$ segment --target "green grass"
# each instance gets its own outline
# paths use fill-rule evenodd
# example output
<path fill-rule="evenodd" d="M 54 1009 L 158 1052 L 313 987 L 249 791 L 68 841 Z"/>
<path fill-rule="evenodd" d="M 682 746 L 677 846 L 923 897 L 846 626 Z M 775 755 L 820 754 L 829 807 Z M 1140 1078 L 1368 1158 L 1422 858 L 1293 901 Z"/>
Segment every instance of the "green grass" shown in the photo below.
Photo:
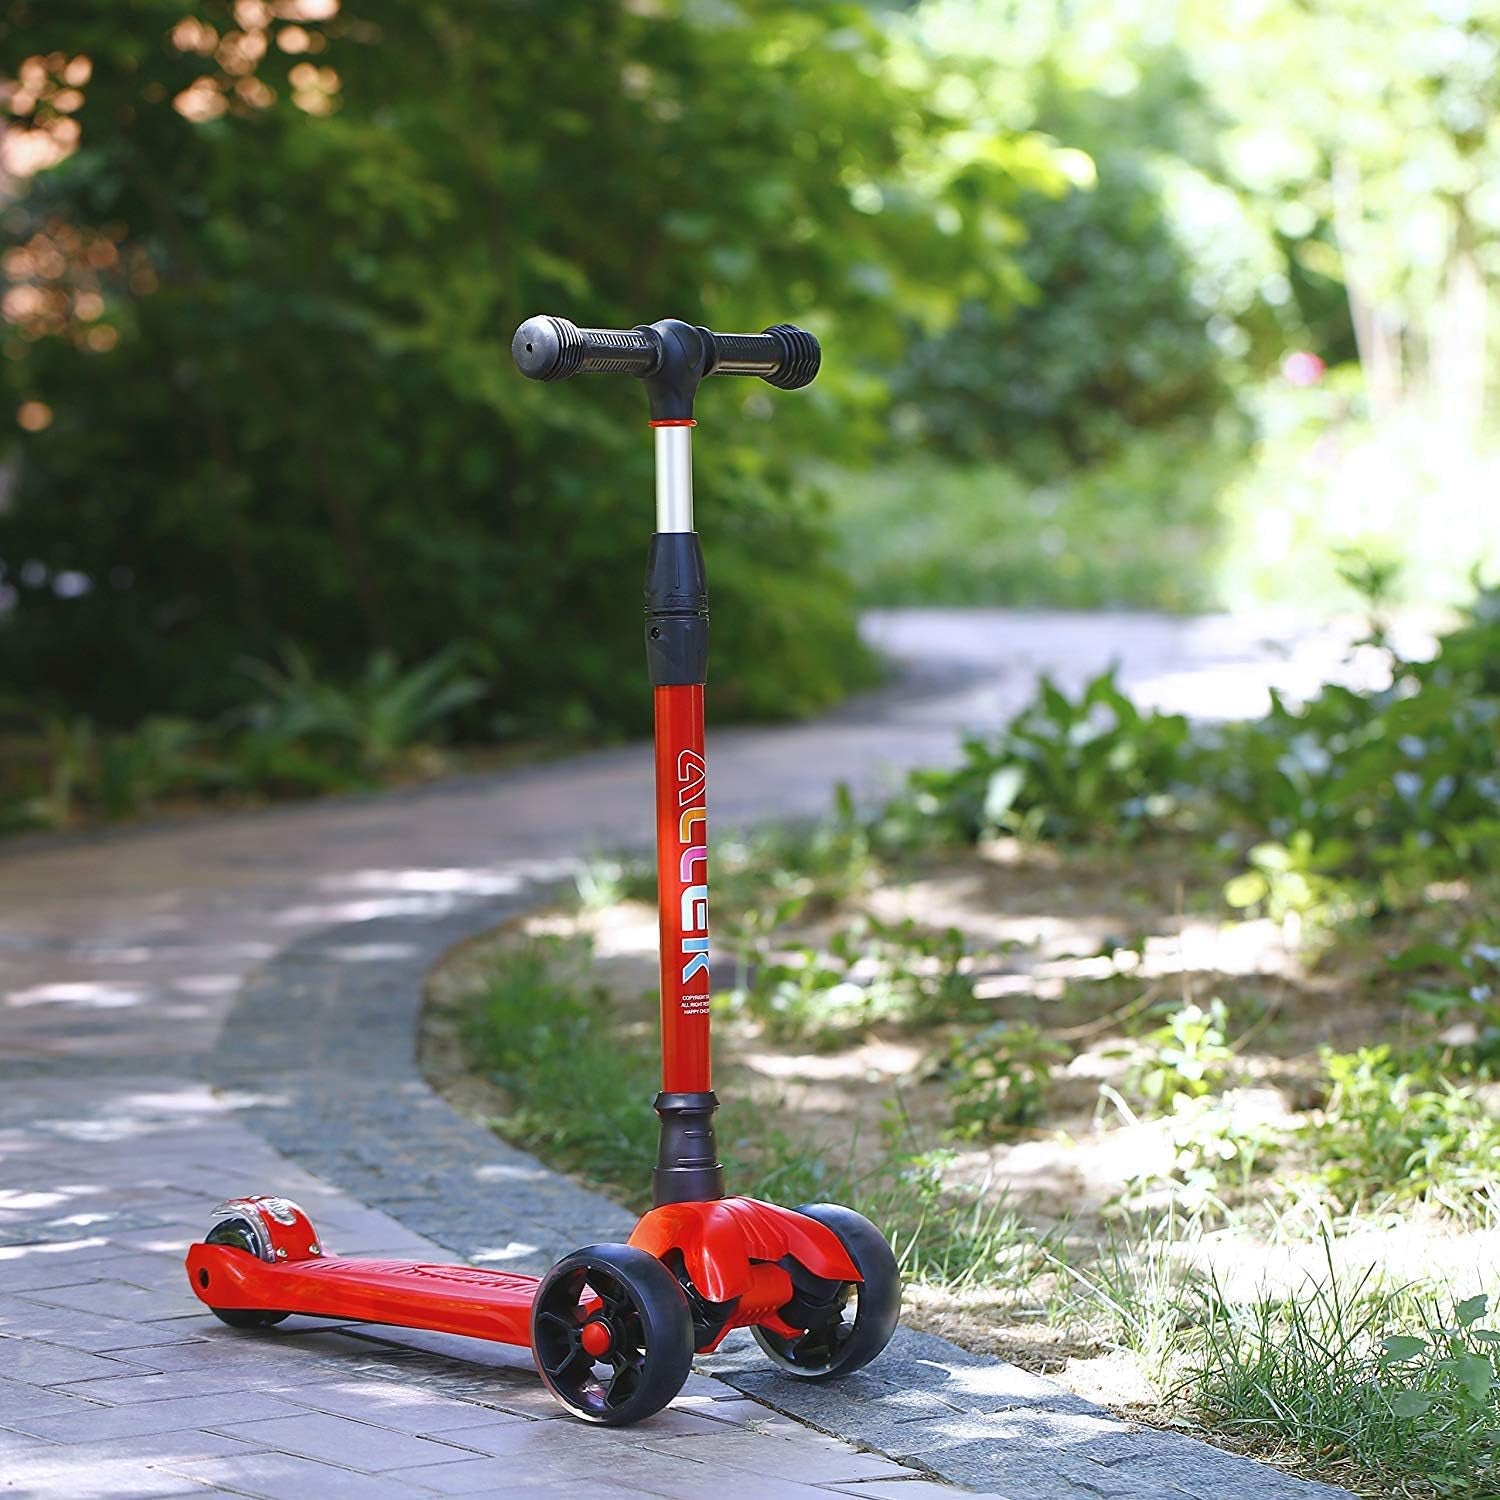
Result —
<path fill-rule="evenodd" d="M 1496 1358 L 1500 1335 L 1484 1325 L 1489 1304 L 1482 1294 L 1454 1303 L 1407 1288 L 1383 1289 L 1368 1276 L 1350 1287 L 1332 1271 L 1328 1273 L 1288 1295 L 1262 1297 L 1247 1305 L 1231 1306 L 1210 1289 L 1192 1337 L 1178 1388 L 1181 1396 L 1215 1428 L 1255 1444 L 1289 1453 L 1321 1469 L 1347 1462 L 1363 1470 L 1374 1494 L 1500 1496 L 1497 1444 L 1500 1431 Z"/>
<path fill-rule="evenodd" d="M 1388 1284 L 1372 1266 L 1359 1275 L 1339 1268 L 1339 1243 L 1324 1232 L 1325 1267 L 1297 1283 L 1231 1296 L 1214 1272 L 1197 1269 L 1203 1258 L 1202 1222 L 1171 1213 L 1156 1222 L 1131 1219 L 1083 1269 L 1053 1257 L 1072 1294 L 1057 1298 L 1049 1313 L 1138 1356 L 1176 1417 L 1263 1457 L 1383 1500 L 1398 1496 L 1500 1497 L 1500 1335 L 1489 1326 L 1490 1304 L 1482 1293 L 1457 1299 L 1445 1285 Z"/>
<path fill-rule="evenodd" d="M 651 1162 L 655 1160 L 657 1121 L 649 1106 L 658 1086 L 654 1029 L 623 1023 L 607 997 L 589 985 L 584 945 L 546 937 L 510 949 L 498 960 L 488 985 L 468 998 L 461 1029 L 472 1064 L 506 1090 L 510 1107 L 493 1123 L 500 1132 L 560 1168 L 594 1182 L 637 1211 L 648 1207 Z M 837 1200 L 869 1216 L 892 1240 L 905 1280 L 957 1288 L 1015 1283 L 1026 1269 L 1039 1269 L 1046 1244 L 1005 1202 L 942 1184 L 943 1156 L 903 1149 L 899 1117 L 877 1151 L 820 1152 L 776 1125 L 758 1102 L 731 1096 L 722 1105 L 717 1123 L 722 1157 L 735 1192 L 781 1203 Z"/>

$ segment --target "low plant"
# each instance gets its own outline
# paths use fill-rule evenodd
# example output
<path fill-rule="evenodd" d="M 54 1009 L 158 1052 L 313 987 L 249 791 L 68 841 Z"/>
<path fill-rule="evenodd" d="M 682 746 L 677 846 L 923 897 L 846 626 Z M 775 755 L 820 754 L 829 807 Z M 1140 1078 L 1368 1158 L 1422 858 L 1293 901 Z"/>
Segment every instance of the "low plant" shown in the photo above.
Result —
<path fill-rule="evenodd" d="M 947 837 L 970 842 L 1002 833 L 1072 842 L 1131 842 L 1178 814 L 1181 793 L 1193 774 L 1194 751 L 1186 718 L 1139 710 L 1108 671 L 1093 678 L 1074 699 L 1044 675 L 1035 698 L 999 736 L 966 740 L 962 765 L 954 771 L 913 773 L 909 787 L 910 806 L 893 810 L 889 817 L 926 816 Z"/>
<path fill-rule="evenodd" d="M 649 1207 L 649 1162 L 655 1158 L 657 1123 L 647 1103 L 655 1090 L 658 1064 L 652 1027 L 623 1026 L 607 999 L 589 986 L 587 945 L 558 938 L 536 938 L 504 951 L 490 977 L 464 1004 L 462 1034 L 469 1057 L 505 1092 L 506 1108 L 493 1122 L 497 1130 L 557 1166 L 596 1181 L 634 1209 Z M 891 1239 L 906 1279 L 951 1285 L 1015 1285 L 1037 1271 L 1046 1243 L 1007 1204 L 981 1188 L 956 1187 L 945 1178 L 950 1157 L 918 1148 L 898 1107 L 881 1149 L 869 1153 L 820 1151 L 781 1127 L 776 1114 L 741 1095 L 724 1101 L 718 1120 L 722 1159 L 739 1192 L 789 1204 L 836 1198 L 870 1217 Z M 578 1108 L 578 1079 L 588 1079 L 587 1108 Z"/>
<path fill-rule="evenodd" d="M 568 1171 L 580 1172 L 639 1204 L 650 1180 L 644 1165 L 655 1159 L 657 1121 L 647 1105 L 657 1086 L 657 1064 L 644 1039 L 621 1035 L 607 998 L 588 979 L 588 944 L 545 936 L 512 948 L 494 968 L 489 984 L 470 998 L 463 1015 L 463 1041 L 477 1068 L 502 1089 L 508 1104 L 495 1126 Z"/>
<path fill-rule="evenodd" d="M 456 646 L 406 670 L 387 653 L 376 653 L 356 680 L 342 684 L 319 678 L 305 652 L 288 645 L 279 664 L 251 663 L 246 670 L 262 691 L 256 700 L 212 722 L 151 715 L 128 729 L 106 729 L 85 718 L 15 711 L 18 727 L 0 742 L 0 827 L 62 828 L 91 819 L 114 821 L 149 812 L 165 800 L 302 795 L 367 787 L 378 777 L 414 763 L 460 712 L 483 696 L 484 685 L 467 671 L 467 653 Z"/>
<path fill-rule="evenodd" d="M 1168 1123 L 1168 1136 L 1173 1150 L 1172 1177 L 1175 1189 L 1173 1200 L 1191 1214 L 1206 1217 L 1226 1214 L 1234 1196 L 1248 1193 L 1258 1172 L 1263 1173 L 1267 1161 L 1277 1159 L 1285 1144 L 1285 1130 L 1247 1116 L 1232 1093 L 1195 1097 L 1180 1093 L 1174 1100 Z"/>
<path fill-rule="evenodd" d="M 1166 1383 L 1181 1348 L 1183 1332 L 1191 1325 L 1193 1298 L 1201 1279 L 1181 1252 L 1183 1243 L 1197 1235 L 1196 1221 L 1182 1218 L 1175 1205 L 1154 1222 L 1138 1218 L 1112 1230 L 1099 1250 L 1082 1265 L 1060 1253 L 1048 1253 L 1051 1263 L 1064 1279 L 1058 1315 L 1080 1325 L 1093 1340 L 1139 1355 L 1152 1382 Z"/>
<path fill-rule="evenodd" d="M 867 604 L 1195 610 L 1214 606 L 1214 581 L 1203 560 L 1214 551 L 1221 522 L 1216 495 L 1240 458 L 1231 442 L 1195 443 L 1181 433 L 1137 434 L 1115 458 L 1078 470 L 1052 464 L 1044 481 L 1005 461 L 958 465 L 927 456 L 898 459 L 870 470 L 828 470 L 819 476 L 829 495 L 840 558 Z"/>
<path fill-rule="evenodd" d="M 1043 1117 L 1051 1093 L 1054 1070 L 1070 1056 L 1067 1047 L 1030 1022 L 996 1022 L 971 1036 L 953 1038 L 947 1060 L 948 1094 L 952 1107 L 952 1124 L 955 1134 L 966 1139 L 996 1139 L 1016 1129 L 1037 1124 Z"/>
<path fill-rule="evenodd" d="M 1256 721 L 1193 732 L 1178 715 L 1139 710 L 1106 672 L 1072 696 L 1044 678 L 1033 700 L 1004 731 L 966 741 L 962 763 L 954 770 L 917 772 L 875 825 L 877 837 L 894 847 L 946 841 L 973 842 L 1001 833 L 1074 844 L 1134 842 L 1151 833 L 1190 833 L 1245 856 L 1246 869 L 1227 886 L 1228 901 L 1238 908 L 1321 923 L 1413 905 L 1433 883 L 1500 867 L 1500 622 L 1500 589 L 1481 590 L 1466 617 L 1428 661 L 1390 657 L 1390 683 L 1369 691 L 1331 684 L 1300 706 L 1272 693 L 1270 712 Z"/>
<path fill-rule="evenodd" d="M 1338 875 L 1347 868 L 1351 848 L 1346 840 L 1333 839 L 1318 845 L 1309 829 L 1300 828 L 1291 833 L 1287 843 L 1266 842 L 1253 846 L 1244 857 L 1249 868 L 1228 881 L 1223 889 L 1226 904 L 1249 915 L 1264 915 L 1281 924 L 1293 920 L 1313 930 L 1333 923 L 1354 913 L 1356 905 Z"/>
<path fill-rule="evenodd" d="M 1196 1099 L 1222 1088 L 1234 1054 L 1227 1041 L 1228 1011 L 1222 999 L 1214 998 L 1206 1009 L 1191 1001 L 1171 1009 L 1163 1023 L 1136 1043 L 1126 1075 L 1126 1088 L 1153 1112 L 1170 1112 L 1179 1099 Z"/>
<path fill-rule="evenodd" d="M 360 676 L 343 684 L 319 676 L 306 652 L 289 644 L 278 662 L 249 662 L 243 670 L 261 689 L 262 697 L 243 711 L 243 719 L 251 731 L 279 744 L 325 744 L 345 750 L 358 770 L 368 775 L 383 773 L 453 716 L 485 695 L 484 683 L 468 671 L 469 649 L 452 646 L 405 670 L 390 651 L 378 651 L 371 656 Z"/>
<path fill-rule="evenodd" d="M 720 917 L 719 934 L 730 945 L 746 946 L 790 920 L 826 914 L 870 888 L 882 870 L 867 820 L 857 812 L 849 787 L 841 782 L 835 789 L 833 815 L 821 819 L 768 826 L 713 841 L 711 876 Z"/>
<path fill-rule="evenodd" d="M 778 945 L 773 934 L 790 918 L 779 905 L 768 914 L 766 935 L 757 942 L 748 983 L 731 993 L 730 1005 L 759 1022 L 773 1038 L 827 1044 L 857 1029 L 881 1022 L 908 1024 L 960 1018 L 972 1007 L 973 985 L 967 973 L 965 940 L 956 928 L 933 930 L 909 920 L 886 922 L 859 912 L 838 927 L 824 945 Z"/>

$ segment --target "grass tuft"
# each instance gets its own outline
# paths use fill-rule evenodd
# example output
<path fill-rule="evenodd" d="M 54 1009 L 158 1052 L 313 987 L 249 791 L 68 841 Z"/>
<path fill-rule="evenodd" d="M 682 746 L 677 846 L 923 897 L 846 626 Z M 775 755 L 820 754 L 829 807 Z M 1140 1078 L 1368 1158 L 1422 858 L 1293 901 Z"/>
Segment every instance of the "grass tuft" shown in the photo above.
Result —
<path fill-rule="evenodd" d="M 476 1066 L 504 1090 L 510 1105 L 494 1122 L 497 1129 L 563 1170 L 585 1177 L 638 1211 L 649 1207 L 650 1166 L 656 1151 L 657 1119 L 648 1106 L 658 1084 L 654 1034 L 646 1027 L 622 1026 L 606 995 L 588 984 L 586 945 L 553 937 L 533 938 L 503 954 L 487 986 L 469 997 L 463 1019 L 464 1044 Z M 787 1204 L 831 1200 L 842 1202 L 871 1218 L 893 1242 L 905 1281 L 958 1288 L 1012 1284 L 1039 1267 L 1044 1242 L 1007 1203 L 984 1190 L 955 1188 L 944 1182 L 945 1153 L 909 1150 L 899 1116 L 873 1161 L 852 1142 L 838 1155 L 820 1150 L 782 1131 L 760 1101 L 735 1096 L 722 1103 L 718 1123 L 722 1157 L 737 1193 Z"/>

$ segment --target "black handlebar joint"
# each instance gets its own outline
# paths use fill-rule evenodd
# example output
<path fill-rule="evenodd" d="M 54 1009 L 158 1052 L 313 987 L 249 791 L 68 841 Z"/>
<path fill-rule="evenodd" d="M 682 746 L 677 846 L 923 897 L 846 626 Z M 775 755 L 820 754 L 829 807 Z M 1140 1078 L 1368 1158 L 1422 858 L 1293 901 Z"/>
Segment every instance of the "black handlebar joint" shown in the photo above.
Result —
<path fill-rule="evenodd" d="M 626 372 L 646 381 L 653 421 L 690 420 L 697 386 L 704 377 L 715 374 L 759 376 L 780 389 L 795 389 L 810 383 L 819 372 L 821 349 L 815 336 L 790 324 L 777 324 L 758 334 L 720 334 L 673 318 L 627 330 L 580 328 L 563 318 L 541 315 L 524 321 L 513 336 L 512 355 L 519 372 L 533 380 L 553 381 L 591 372 Z"/>

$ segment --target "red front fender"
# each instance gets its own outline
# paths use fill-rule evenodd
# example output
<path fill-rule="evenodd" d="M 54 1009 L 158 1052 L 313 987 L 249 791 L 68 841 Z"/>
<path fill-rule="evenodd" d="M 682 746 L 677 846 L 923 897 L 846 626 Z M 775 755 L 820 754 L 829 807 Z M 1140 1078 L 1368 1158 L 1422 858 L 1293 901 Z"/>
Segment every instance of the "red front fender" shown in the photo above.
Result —
<path fill-rule="evenodd" d="M 827 1227 L 792 1210 L 746 1198 L 729 1198 L 715 1201 L 669 1204 L 646 1213 L 638 1222 L 628 1242 L 660 1259 L 675 1248 L 683 1254 L 686 1270 L 696 1290 L 712 1302 L 728 1302 L 744 1294 L 751 1281 L 751 1262 L 776 1263 L 789 1256 L 816 1276 L 834 1281 L 857 1282 L 862 1278 L 836 1235 Z"/>

